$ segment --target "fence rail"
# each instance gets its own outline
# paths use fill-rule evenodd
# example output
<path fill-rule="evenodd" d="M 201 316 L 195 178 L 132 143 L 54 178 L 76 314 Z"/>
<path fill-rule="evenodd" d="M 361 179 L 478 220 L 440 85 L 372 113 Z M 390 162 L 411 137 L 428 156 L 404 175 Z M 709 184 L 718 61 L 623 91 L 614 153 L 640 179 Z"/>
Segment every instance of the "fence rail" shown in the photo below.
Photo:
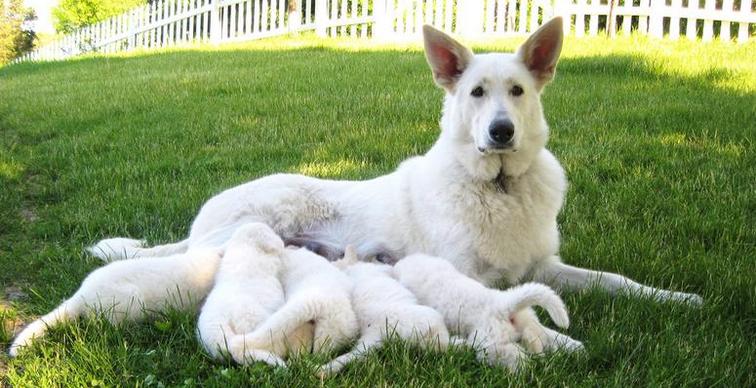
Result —
<path fill-rule="evenodd" d="M 443 30 L 467 36 L 528 34 L 552 17 L 559 15 L 565 18 L 565 33 L 573 33 L 577 36 L 596 35 L 602 30 L 613 36 L 620 32 L 627 34 L 633 31 L 661 38 L 677 39 L 682 36 L 710 41 L 716 37 L 729 42 L 734 36 L 738 42 L 747 42 L 756 33 L 756 11 L 752 0 L 154 0 L 149 3 L 66 35 L 17 59 L 16 61 L 53 60 L 62 59 L 90 52 L 112 53 L 137 49 L 148 49 L 196 43 L 216 43 L 249 40 L 314 29 L 319 36 L 392 39 L 418 36 L 423 24 L 431 24 Z"/>

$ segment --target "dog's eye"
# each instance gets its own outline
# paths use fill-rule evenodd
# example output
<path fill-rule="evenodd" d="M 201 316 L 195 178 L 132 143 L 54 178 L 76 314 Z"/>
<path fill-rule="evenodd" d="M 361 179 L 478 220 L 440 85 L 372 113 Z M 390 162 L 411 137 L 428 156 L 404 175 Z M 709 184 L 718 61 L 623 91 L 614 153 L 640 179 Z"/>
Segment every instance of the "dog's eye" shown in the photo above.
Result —
<path fill-rule="evenodd" d="M 510 94 L 515 97 L 520 96 L 524 93 L 524 91 L 522 87 L 518 85 L 514 85 L 510 90 Z"/>
<path fill-rule="evenodd" d="M 478 86 L 472 90 L 471 95 L 474 97 L 482 97 L 484 94 L 485 93 L 482 87 Z"/>

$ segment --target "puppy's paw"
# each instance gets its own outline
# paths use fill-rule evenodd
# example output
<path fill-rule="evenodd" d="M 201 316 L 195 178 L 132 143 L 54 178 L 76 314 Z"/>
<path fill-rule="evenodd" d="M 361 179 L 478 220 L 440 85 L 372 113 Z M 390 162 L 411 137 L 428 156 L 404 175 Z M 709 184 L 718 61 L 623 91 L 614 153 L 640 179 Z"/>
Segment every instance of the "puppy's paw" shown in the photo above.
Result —
<path fill-rule="evenodd" d="M 140 240 L 125 238 L 112 238 L 99 241 L 97 244 L 86 248 L 86 251 L 92 255 L 99 258 L 106 263 L 135 257 L 138 249 L 144 247 L 146 242 L 144 240 Z"/>
<path fill-rule="evenodd" d="M 519 369 L 522 363 L 526 360 L 528 356 L 521 347 L 513 343 L 509 343 L 493 347 L 478 349 L 478 358 L 487 361 L 490 365 L 507 367 L 511 372 L 516 373 Z"/>
<path fill-rule="evenodd" d="M 585 348 L 582 342 L 565 335 L 563 335 L 555 340 L 554 347 L 555 350 L 561 350 L 570 353 L 581 351 Z"/>
<path fill-rule="evenodd" d="M 256 350 L 247 350 L 242 364 L 247 364 L 256 361 L 264 362 L 271 366 L 276 367 L 285 367 L 286 365 L 285 361 L 280 357 L 270 352 L 261 350 Z"/>

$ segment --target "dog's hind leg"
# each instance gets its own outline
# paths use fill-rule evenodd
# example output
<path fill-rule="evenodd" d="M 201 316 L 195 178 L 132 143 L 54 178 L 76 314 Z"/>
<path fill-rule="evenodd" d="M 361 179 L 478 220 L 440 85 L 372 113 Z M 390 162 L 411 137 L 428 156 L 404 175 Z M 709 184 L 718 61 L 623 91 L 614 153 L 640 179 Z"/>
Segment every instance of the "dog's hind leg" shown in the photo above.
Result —
<path fill-rule="evenodd" d="M 685 302 L 695 306 L 701 305 L 704 301 L 699 295 L 659 289 L 643 285 L 621 275 L 608 272 L 603 272 L 575 267 L 562 263 L 557 256 L 553 256 L 541 264 L 534 272 L 533 281 L 545 283 L 559 290 L 583 290 L 596 285 L 612 294 L 623 293 L 636 294 L 640 296 L 654 299 L 658 301 L 666 301 Z"/>
<path fill-rule="evenodd" d="M 92 255 L 99 258 L 105 262 L 109 262 L 138 257 L 159 257 L 186 252 L 189 245 L 189 240 L 187 239 L 179 242 L 161 245 L 147 248 L 143 247 L 145 243 L 143 240 L 137 240 L 125 238 L 111 238 L 99 241 L 98 243 L 85 249 Z"/>
<path fill-rule="evenodd" d="M 324 376 L 337 373 L 344 367 L 351 362 L 359 358 L 363 357 L 372 350 L 382 346 L 382 341 L 379 335 L 371 335 L 360 338 L 355 346 L 351 351 L 336 358 L 320 368 L 320 374 Z"/>

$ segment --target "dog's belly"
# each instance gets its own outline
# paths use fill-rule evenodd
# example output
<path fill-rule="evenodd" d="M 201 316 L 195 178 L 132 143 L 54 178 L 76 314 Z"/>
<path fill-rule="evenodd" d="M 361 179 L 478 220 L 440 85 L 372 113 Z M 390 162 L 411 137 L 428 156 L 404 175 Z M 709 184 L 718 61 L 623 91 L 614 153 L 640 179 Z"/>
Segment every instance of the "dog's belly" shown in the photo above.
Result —
<path fill-rule="evenodd" d="M 337 217 L 338 210 L 326 193 L 348 186 L 352 182 L 323 180 L 299 175 L 277 174 L 264 177 L 227 190 L 215 196 L 205 203 L 193 223 L 189 237 L 191 245 L 216 245 L 225 242 L 237 227 L 249 222 L 264 222 L 282 236 L 291 236 L 313 224 Z"/>
<path fill-rule="evenodd" d="M 261 178 L 227 190 L 210 199 L 202 208 L 192 224 L 190 235 L 190 246 L 220 246 L 226 241 L 237 227 L 250 222 L 264 222 L 284 238 L 301 240 L 299 236 L 308 236 L 315 241 L 322 241 L 343 248 L 348 244 L 364 246 L 380 246 L 379 242 L 391 239 L 387 230 L 394 230 L 391 226 L 397 219 L 397 215 L 392 213 L 392 200 L 393 174 L 366 181 L 340 181 L 324 180 L 300 175 L 278 174 Z"/>

